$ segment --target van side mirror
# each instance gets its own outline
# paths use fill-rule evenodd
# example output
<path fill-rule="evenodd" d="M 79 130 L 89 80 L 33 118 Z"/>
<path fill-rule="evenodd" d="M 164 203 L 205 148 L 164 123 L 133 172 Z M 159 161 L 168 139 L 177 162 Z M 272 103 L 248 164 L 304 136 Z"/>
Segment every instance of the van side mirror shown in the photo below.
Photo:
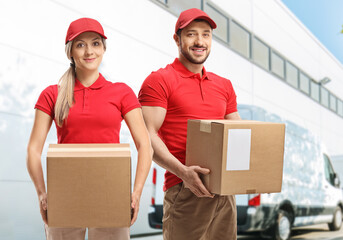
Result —
<path fill-rule="evenodd" d="M 338 188 L 340 187 L 340 180 L 337 174 L 335 172 L 334 175 L 334 186 Z"/>

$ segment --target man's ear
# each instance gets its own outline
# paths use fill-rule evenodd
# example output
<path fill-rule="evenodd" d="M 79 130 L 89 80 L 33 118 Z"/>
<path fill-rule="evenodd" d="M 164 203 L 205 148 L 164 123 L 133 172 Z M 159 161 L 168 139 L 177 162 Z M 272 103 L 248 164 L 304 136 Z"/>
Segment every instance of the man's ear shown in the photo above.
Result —
<path fill-rule="evenodd" d="M 178 47 L 180 46 L 180 37 L 175 33 L 173 36 L 175 42 Z"/>

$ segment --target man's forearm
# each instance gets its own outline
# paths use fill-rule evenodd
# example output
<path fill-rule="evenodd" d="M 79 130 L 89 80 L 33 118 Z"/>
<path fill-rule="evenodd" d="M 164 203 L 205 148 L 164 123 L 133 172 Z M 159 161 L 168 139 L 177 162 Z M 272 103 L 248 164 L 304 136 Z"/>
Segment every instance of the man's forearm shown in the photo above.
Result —
<path fill-rule="evenodd" d="M 154 151 L 153 159 L 156 163 L 170 172 L 181 178 L 181 176 L 183 172 L 185 167 L 176 157 L 172 155 L 165 144 L 158 135 L 154 133 L 150 133 L 151 135 L 151 140 Z"/>

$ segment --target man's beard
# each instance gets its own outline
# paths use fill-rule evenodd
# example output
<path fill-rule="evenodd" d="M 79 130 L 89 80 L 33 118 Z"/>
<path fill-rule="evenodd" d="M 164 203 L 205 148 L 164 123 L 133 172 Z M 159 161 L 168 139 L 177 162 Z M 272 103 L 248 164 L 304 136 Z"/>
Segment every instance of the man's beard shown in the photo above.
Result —
<path fill-rule="evenodd" d="M 193 57 L 187 52 L 183 51 L 182 44 L 180 41 L 180 46 L 182 55 L 190 62 L 194 64 L 203 64 L 207 59 L 210 53 L 209 51 L 207 55 L 206 57 L 205 55 L 205 58 L 201 60 L 199 60 Z M 203 46 L 196 46 L 198 45 L 192 47 L 196 47 L 200 48 Z"/>

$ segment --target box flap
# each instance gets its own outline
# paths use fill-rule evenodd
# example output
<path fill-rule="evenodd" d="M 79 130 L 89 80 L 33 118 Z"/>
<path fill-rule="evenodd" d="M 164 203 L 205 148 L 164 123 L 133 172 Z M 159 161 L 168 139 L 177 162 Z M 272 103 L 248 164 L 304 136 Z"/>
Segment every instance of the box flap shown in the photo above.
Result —
<path fill-rule="evenodd" d="M 279 124 L 277 123 L 263 122 L 259 121 L 249 120 L 236 120 L 218 119 L 214 119 L 198 120 L 194 120 L 192 119 L 188 121 L 196 121 L 200 122 L 200 131 L 203 132 L 211 133 L 211 125 L 214 124 L 225 124 L 223 125 L 230 124 L 234 125 L 237 124 Z"/>
<path fill-rule="evenodd" d="M 47 153 L 47 157 L 81 157 L 79 156 L 86 157 L 110 157 L 117 156 L 130 157 L 130 148 L 129 144 L 50 144 Z"/>

